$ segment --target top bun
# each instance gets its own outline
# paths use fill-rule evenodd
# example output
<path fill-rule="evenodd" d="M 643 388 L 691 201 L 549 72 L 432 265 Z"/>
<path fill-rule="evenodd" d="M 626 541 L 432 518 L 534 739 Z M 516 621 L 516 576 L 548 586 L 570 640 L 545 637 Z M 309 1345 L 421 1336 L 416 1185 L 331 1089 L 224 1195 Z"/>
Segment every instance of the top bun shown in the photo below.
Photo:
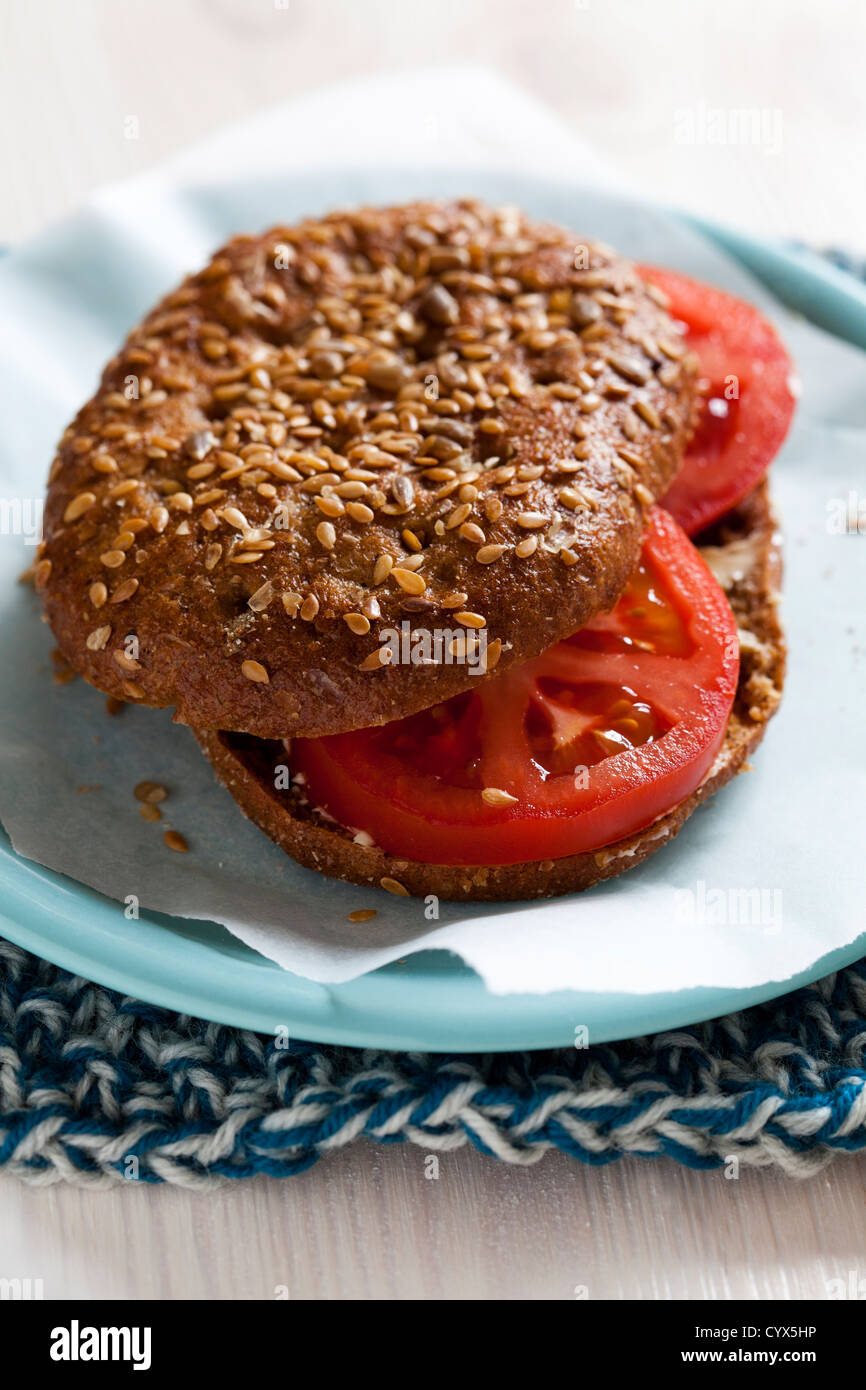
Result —
<path fill-rule="evenodd" d="M 37 579 L 61 651 L 88 681 L 112 695 L 153 706 L 175 706 L 183 723 L 268 737 L 326 734 L 383 722 L 425 708 L 474 684 L 473 647 L 436 633 L 485 634 L 487 667 L 527 660 L 613 604 L 637 560 L 647 507 L 665 491 L 679 466 L 691 419 L 696 367 L 658 294 L 608 248 L 506 209 L 465 200 L 349 211 L 233 240 L 149 314 L 106 368 L 98 391 L 65 432 L 52 468 Z M 408 634 L 433 634 L 422 663 L 381 664 L 383 634 L 406 622 Z"/>

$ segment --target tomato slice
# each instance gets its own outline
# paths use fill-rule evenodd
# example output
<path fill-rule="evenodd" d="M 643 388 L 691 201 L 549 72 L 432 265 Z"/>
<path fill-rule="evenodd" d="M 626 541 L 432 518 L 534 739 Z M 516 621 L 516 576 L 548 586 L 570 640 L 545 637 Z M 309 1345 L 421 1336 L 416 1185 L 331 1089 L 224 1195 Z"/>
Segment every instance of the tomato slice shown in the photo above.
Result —
<path fill-rule="evenodd" d="M 722 744 L 737 684 L 739 656 L 735 620 L 723 592 L 672 516 L 656 506 L 645 536 L 641 561 L 614 609 L 530 662 L 479 682 L 479 686 L 424 712 L 381 726 L 292 744 L 291 769 L 304 775 L 310 800 L 346 826 L 367 831 L 384 850 L 417 861 L 447 864 L 503 864 L 565 856 L 601 847 L 646 826 L 688 796 L 704 779 Z"/>
<path fill-rule="evenodd" d="M 778 451 L 788 431 L 795 401 L 791 389 L 792 363 L 771 325 L 750 305 L 719 290 L 671 271 L 645 266 L 640 273 L 669 297 L 671 315 L 686 324 L 686 341 L 700 361 L 705 385 L 698 422 L 681 471 L 661 502 L 690 536 L 695 534 L 729 510 L 757 483 Z"/>

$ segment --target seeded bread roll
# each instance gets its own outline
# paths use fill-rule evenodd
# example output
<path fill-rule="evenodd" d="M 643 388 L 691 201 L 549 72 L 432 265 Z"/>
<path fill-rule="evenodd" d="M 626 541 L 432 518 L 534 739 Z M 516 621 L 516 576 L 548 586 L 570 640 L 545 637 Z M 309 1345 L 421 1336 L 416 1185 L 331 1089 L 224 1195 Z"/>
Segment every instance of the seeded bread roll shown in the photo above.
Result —
<path fill-rule="evenodd" d="M 646 511 L 677 472 L 690 425 L 696 366 L 655 291 L 608 249 L 505 209 L 464 201 L 340 213 L 232 241 L 146 317 L 105 371 L 100 389 L 65 432 L 51 473 L 37 583 L 63 656 L 91 683 L 115 697 L 175 708 L 181 722 L 269 737 L 327 734 L 387 721 L 449 697 L 473 683 L 466 664 L 381 666 L 380 632 L 408 620 L 413 628 L 487 630 L 489 668 L 529 659 L 613 604 L 637 560 Z"/>
<path fill-rule="evenodd" d="M 644 830 L 594 852 L 552 860 L 497 866 L 446 866 L 407 861 L 355 842 L 353 834 L 323 817 L 305 801 L 302 789 L 274 790 L 274 767 L 287 759 L 283 744 L 230 734 L 198 731 L 197 736 L 216 773 L 246 814 L 285 851 L 307 867 L 360 884 L 384 886 L 393 892 L 460 900 L 512 900 L 549 897 L 584 889 L 633 867 L 672 839 L 695 809 L 743 768 L 780 702 L 787 654 L 777 612 L 782 554 L 765 480 L 733 511 L 697 541 L 702 554 L 727 594 L 738 623 L 741 653 L 738 688 L 722 749 L 703 784 L 687 799 Z"/>

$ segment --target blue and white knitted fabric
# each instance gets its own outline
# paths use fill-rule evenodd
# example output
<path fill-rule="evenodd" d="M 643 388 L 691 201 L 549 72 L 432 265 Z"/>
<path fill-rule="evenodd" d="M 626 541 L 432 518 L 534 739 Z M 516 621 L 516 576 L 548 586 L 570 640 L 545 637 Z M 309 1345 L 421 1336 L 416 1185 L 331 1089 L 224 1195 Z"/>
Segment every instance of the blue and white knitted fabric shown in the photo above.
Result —
<path fill-rule="evenodd" d="M 292 1176 L 356 1139 L 412 1142 L 431 1154 L 471 1143 L 487 1155 L 516 1164 L 533 1164 L 553 1147 L 587 1163 L 602 1164 L 627 1154 L 648 1157 L 667 1156 L 691 1167 L 776 1164 L 792 1176 L 812 1175 L 837 1153 L 866 1147 L 866 961 L 775 1002 L 694 1027 L 593 1049 L 482 1056 L 399 1054 L 296 1043 L 283 1051 L 272 1039 L 170 1013 L 95 986 L 0 940 L 0 1170 L 42 1184 L 63 1180 L 98 1185 L 132 1180 L 196 1186 L 256 1175 Z"/>

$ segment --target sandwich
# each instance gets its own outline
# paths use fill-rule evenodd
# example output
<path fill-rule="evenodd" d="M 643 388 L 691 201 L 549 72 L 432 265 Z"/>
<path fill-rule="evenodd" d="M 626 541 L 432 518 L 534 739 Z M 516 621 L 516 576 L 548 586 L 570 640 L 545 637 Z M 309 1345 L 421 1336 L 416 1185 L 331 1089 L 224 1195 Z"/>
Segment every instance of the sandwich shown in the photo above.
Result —
<path fill-rule="evenodd" d="M 746 765 L 781 697 L 786 653 L 778 616 L 780 549 L 765 476 L 793 415 L 791 364 L 774 331 L 751 306 L 672 271 L 636 266 L 604 245 L 506 209 L 467 199 L 340 212 L 232 240 L 137 325 L 62 438 L 51 473 L 35 581 L 63 656 L 88 682 L 120 701 L 175 709 L 246 816 L 307 868 L 392 892 L 468 900 L 536 898 L 583 889 L 636 865 L 676 835 L 692 811 Z"/>

